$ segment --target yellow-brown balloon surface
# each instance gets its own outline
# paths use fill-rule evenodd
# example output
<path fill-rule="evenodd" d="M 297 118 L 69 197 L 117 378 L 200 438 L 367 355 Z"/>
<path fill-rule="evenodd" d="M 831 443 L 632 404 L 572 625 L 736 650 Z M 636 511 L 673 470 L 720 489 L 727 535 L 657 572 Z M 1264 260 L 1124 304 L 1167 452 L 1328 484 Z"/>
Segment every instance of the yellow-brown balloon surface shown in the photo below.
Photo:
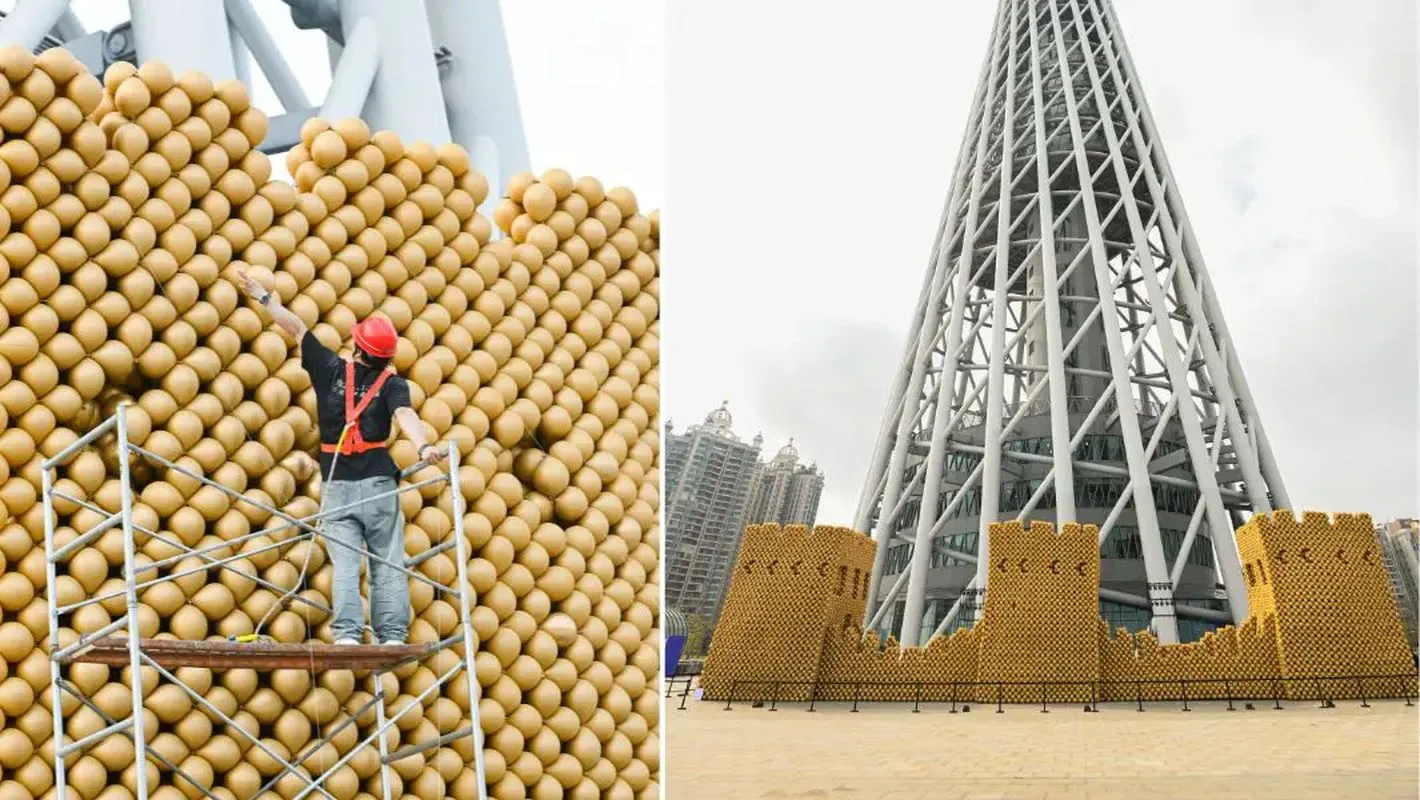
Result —
<path fill-rule="evenodd" d="M 61 48 L 34 56 L 14 47 L 0 49 L 5 101 L 0 106 L 0 612 L 1 798 L 52 795 L 47 616 L 39 463 L 126 404 L 129 437 L 148 450 L 294 517 L 317 511 L 315 398 L 295 345 L 236 288 L 238 267 L 269 288 L 330 348 L 348 348 L 351 326 L 370 313 L 386 315 L 402 334 L 395 365 L 411 382 L 414 406 L 434 437 L 457 443 L 481 688 L 488 785 L 493 796 L 657 796 L 658 762 L 639 756 L 658 734 L 658 631 L 643 622 L 659 619 L 659 236 L 657 215 L 640 213 L 634 194 L 560 171 L 514 177 L 492 223 L 476 212 L 490 188 L 458 146 L 407 142 L 353 120 L 311 120 L 287 160 L 295 185 L 271 179 L 271 163 L 256 147 L 269 126 L 240 83 L 119 63 L 97 79 Z M 332 574 L 326 547 L 257 532 L 277 520 L 171 469 L 134 463 L 134 523 L 163 536 L 138 535 L 141 557 L 155 562 L 228 541 L 232 570 L 201 571 L 202 559 L 180 557 L 159 572 L 186 576 L 142 590 L 137 620 L 143 637 L 219 638 L 250 632 L 272 610 L 265 633 L 285 642 L 330 639 L 328 615 L 299 600 L 272 611 L 285 589 L 328 607 Z M 182 670 L 177 677 L 277 753 L 312 752 L 301 774 L 320 774 L 373 730 L 374 714 L 359 712 L 376 687 L 370 674 Z M 143 670 L 150 746 L 220 795 L 249 799 L 277 772 L 275 760 L 232 727 L 213 723 L 184 691 Z M 437 738 L 469 723 L 471 700 L 463 677 L 415 701 L 457 658 L 448 651 L 383 677 L 388 715 L 416 704 L 388 735 L 391 749 Z M 122 531 L 112 530 L 60 565 L 55 590 L 61 602 L 119 594 L 62 619 L 61 644 L 122 616 Z M 70 541 L 122 502 L 111 435 L 56 471 L 56 511 L 59 541 Z M 395 793 L 426 798 L 470 796 L 476 781 L 471 738 L 464 738 L 394 764 Z M 85 800 L 129 798 L 136 786 L 132 748 L 113 735 L 70 764 L 70 793 Z M 454 536 L 451 488 L 436 486 L 403 497 L 406 553 L 414 556 Z M 128 671 L 79 663 L 64 672 L 104 714 L 130 716 Z M 434 642 L 458 628 L 456 605 L 413 580 L 411 642 Z M 381 796 L 377 751 L 366 746 L 325 784 L 338 797 Z M 103 718 L 65 696 L 66 740 L 102 729 Z M 198 797 L 192 786 L 150 765 L 152 796 Z M 419 565 L 432 580 L 452 582 L 456 566 L 449 550 Z M 408 439 L 391 445 L 398 465 L 414 463 Z M 287 798 L 299 781 L 288 774 L 272 787 Z M 355 713 L 359 722 L 331 739 L 322 738 Z"/>

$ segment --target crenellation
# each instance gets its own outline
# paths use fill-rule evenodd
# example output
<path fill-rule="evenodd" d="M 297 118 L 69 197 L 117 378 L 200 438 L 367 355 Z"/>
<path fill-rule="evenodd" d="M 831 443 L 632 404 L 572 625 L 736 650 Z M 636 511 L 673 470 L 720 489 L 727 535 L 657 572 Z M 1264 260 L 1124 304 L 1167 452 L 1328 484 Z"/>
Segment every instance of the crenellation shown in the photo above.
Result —
<path fill-rule="evenodd" d="M 794 681 L 777 698 L 830 700 L 931 701 L 1040 702 L 1044 690 L 1051 702 L 1202 699 L 1276 696 L 1297 699 L 1395 695 L 1416 689 L 1415 671 L 1367 514 L 1305 514 L 1299 519 L 1286 511 L 1256 516 L 1236 532 L 1248 584 L 1250 614 L 1241 626 L 1220 628 L 1191 643 L 1165 645 L 1149 632 L 1111 631 L 1098 614 L 1100 563 L 1097 527 L 1068 523 L 1057 533 L 1049 523 L 1000 522 L 990 528 L 991 564 L 981 619 L 974 626 L 933 638 L 923 647 L 901 648 L 895 638 L 859 628 L 866 607 L 865 586 L 876 544 L 847 528 L 750 526 L 703 677 L 706 697 L 722 699 L 734 681 Z"/>

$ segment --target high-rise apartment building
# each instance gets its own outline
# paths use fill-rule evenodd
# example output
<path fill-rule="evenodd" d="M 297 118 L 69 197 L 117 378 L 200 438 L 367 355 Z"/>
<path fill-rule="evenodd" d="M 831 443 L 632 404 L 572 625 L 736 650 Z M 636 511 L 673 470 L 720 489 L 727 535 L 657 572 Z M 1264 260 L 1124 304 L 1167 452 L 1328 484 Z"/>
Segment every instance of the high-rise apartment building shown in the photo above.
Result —
<path fill-rule="evenodd" d="M 1412 651 L 1420 654 L 1420 602 L 1420 520 L 1410 519 L 1400 519 L 1376 526 L 1377 539 L 1381 546 L 1383 559 L 1388 571 L 1403 625 Z"/>
<path fill-rule="evenodd" d="M 762 436 L 747 443 L 734 434 L 726 403 L 705 417 L 704 422 L 678 434 L 668 419 L 665 441 L 666 484 L 665 529 L 665 603 L 685 614 L 697 614 L 715 618 L 719 612 L 743 533 L 746 507 L 758 467 Z"/>
<path fill-rule="evenodd" d="M 799 463 L 799 453 L 791 440 L 767 463 L 761 464 L 756 474 L 745 517 L 746 524 L 777 523 L 782 525 L 801 524 L 810 526 L 814 525 L 825 478 L 814 464 L 804 465 Z"/>

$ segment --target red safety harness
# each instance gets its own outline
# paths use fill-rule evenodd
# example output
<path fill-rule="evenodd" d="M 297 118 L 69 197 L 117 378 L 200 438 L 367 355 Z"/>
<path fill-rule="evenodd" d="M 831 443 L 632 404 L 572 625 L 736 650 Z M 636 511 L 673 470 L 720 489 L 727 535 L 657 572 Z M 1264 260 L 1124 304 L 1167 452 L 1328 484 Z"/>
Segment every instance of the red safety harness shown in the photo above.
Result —
<path fill-rule="evenodd" d="M 339 442 L 335 444 L 321 443 L 321 451 L 328 453 L 337 453 L 347 456 L 387 447 L 386 442 L 369 442 L 364 439 L 360 430 L 359 421 L 362 414 L 377 395 L 392 371 L 387 369 L 382 371 L 357 405 L 354 400 L 354 362 L 345 361 L 345 426 Z"/>

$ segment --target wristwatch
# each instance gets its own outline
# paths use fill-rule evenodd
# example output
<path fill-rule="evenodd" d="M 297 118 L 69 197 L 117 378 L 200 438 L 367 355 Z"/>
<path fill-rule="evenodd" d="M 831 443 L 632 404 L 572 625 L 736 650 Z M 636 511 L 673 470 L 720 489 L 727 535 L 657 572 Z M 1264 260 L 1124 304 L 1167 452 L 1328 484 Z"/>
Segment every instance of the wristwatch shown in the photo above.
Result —
<path fill-rule="evenodd" d="M 274 293 L 269 291 L 267 291 L 257 299 L 258 304 L 264 307 L 269 305 Z"/>
<path fill-rule="evenodd" d="M 417 449 L 417 457 L 421 459 L 425 456 L 426 451 L 430 448 L 435 446 L 431 443 L 426 443 Z"/>

